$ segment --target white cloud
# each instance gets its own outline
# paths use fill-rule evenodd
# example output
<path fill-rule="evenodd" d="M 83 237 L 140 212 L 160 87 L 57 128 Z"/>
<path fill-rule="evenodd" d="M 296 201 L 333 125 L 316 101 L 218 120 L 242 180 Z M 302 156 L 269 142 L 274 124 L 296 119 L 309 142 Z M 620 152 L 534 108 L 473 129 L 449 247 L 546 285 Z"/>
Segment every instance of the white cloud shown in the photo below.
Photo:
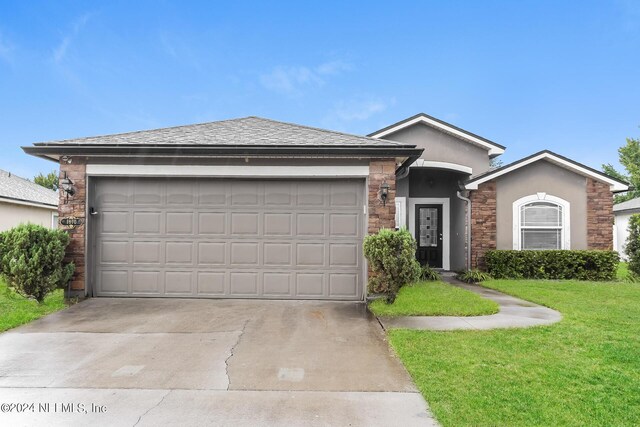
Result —
<path fill-rule="evenodd" d="M 325 84 L 327 77 L 336 76 L 351 69 L 350 65 L 341 61 L 326 62 L 314 67 L 300 66 L 279 66 L 260 76 L 260 83 L 267 89 L 276 92 L 288 95 L 298 95 L 302 94 L 305 88 L 319 87 Z"/>
<path fill-rule="evenodd" d="M 64 35 L 60 43 L 54 48 L 53 53 L 53 58 L 56 63 L 61 63 L 66 57 L 69 46 L 89 20 L 92 14 L 88 13 L 85 13 L 75 20 L 73 23 L 70 31 Z"/>
<path fill-rule="evenodd" d="M 348 100 L 344 100 L 337 102 L 329 114 L 328 118 L 342 122 L 365 121 L 374 115 L 382 112 L 395 103 L 395 99 L 385 100 L 375 97 L 368 96 L 366 97 L 358 97 Z"/>

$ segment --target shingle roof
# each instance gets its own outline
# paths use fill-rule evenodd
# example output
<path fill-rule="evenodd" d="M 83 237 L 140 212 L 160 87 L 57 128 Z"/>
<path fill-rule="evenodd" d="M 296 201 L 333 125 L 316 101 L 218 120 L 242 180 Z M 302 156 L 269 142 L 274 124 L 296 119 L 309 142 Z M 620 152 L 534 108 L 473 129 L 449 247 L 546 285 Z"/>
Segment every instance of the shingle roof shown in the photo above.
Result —
<path fill-rule="evenodd" d="M 638 198 L 632 199 L 621 203 L 615 204 L 613 207 L 614 212 L 624 211 L 631 210 L 636 210 L 640 211 L 640 197 Z"/>
<path fill-rule="evenodd" d="M 58 193 L 10 173 L 0 169 L 0 198 L 9 199 L 45 205 L 54 207 L 58 205 Z"/>
<path fill-rule="evenodd" d="M 76 145 L 139 146 L 231 146 L 313 147 L 416 147 L 402 143 L 348 134 L 251 116 L 244 118 L 134 132 L 39 143 L 33 144 L 37 146 Z"/>

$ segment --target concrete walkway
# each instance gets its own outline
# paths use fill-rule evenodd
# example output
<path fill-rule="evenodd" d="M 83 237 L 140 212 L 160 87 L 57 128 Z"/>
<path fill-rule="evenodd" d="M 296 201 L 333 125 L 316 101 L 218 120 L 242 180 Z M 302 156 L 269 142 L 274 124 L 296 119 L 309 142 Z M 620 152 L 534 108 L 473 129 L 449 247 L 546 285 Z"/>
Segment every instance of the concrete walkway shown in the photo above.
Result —
<path fill-rule="evenodd" d="M 401 328 L 423 330 L 482 330 L 508 328 L 521 328 L 551 324 L 561 321 L 562 315 L 558 311 L 493 290 L 477 285 L 466 284 L 449 275 L 443 275 L 443 280 L 452 285 L 471 291 L 483 297 L 499 303 L 499 310 L 497 314 L 481 316 L 423 316 L 401 317 L 379 317 L 378 319 L 385 330 Z"/>

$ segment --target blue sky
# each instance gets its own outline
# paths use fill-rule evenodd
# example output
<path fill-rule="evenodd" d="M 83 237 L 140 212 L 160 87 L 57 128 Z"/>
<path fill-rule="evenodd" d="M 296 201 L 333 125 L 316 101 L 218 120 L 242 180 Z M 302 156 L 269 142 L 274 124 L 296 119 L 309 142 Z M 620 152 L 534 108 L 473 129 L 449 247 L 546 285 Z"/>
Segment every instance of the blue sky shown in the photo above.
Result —
<path fill-rule="evenodd" d="M 617 148 L 629 137 L 640 137 L 640 0 L 600 1 L 502 1 L 342 2 L 312 2 L 82 1 L 0 1 L 0 167 L 26 177 L 56 168 L 56 164 L 27 156 L 18 147 L 34 142 L 145 129 L 254 115 L 359 134 L 365 134 L 422 111 L 507 146 L 505 163 L 546 148 L 598 168 L 604 162 L 617 162 Z"/>

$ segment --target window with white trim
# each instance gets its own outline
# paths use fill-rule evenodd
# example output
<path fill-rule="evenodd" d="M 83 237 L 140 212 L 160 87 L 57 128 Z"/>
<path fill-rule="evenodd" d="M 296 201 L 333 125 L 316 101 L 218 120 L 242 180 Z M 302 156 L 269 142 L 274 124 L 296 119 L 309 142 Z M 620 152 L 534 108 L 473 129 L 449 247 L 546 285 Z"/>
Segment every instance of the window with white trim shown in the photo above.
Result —
<path fill-rule="evenodd" d="M 514 202 L 514 249 L 523 250 L 541 250 L 570 249 L 569 202 L 545 193 L 539 193 L 535 195 L 525 197 Z"/>

